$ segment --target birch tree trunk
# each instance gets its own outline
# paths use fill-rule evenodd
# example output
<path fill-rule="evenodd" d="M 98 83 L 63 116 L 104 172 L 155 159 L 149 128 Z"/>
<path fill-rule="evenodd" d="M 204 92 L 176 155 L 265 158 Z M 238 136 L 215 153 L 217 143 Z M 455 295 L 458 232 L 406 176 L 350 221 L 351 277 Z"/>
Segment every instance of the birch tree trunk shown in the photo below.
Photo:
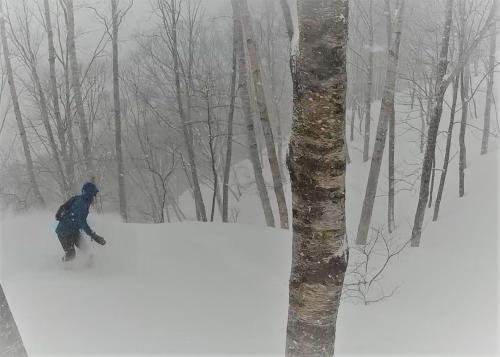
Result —
<path fill-rule="evenodd" d="M 233 133 L 233 124 L 235 104 L 236 90 L 237 64 L 237 37 L 236 35 L 238 23 L 233 13 L 233 51 L 232 66 L 230 98 L 230 104 L 228 117 L 227 136 L 226 140 L 227 142 L 225 162 L 223 177 L 223 185 L 222 189 L 223 193 L 222 202 L 222 218 L 223 222 L 228 222 L 229 194 L 229 181 L 232 155 Z"/>
<path fill-rule="evenodd" d="M 356 244 L 366 244 L 369 229 L 370 225 L 377 188 L 381 165 L 385 147 L 388 124 L 394 109 L 394 104 L 396 77 L 398 65 L 399 51 L 401 35 L 401 28 L 404 9 L 404 0 L 401 0 L 396 11 L 394 30 L 395 36 L 389 54 L 384 92 L 381 106 L 374 147 L 363 206 L 357 232 Z"/>
<path fill-rule="evenodd" d="M 481 148 L 481 155 L 486 154 L 488 150 L 488 145 L 490 128 L 491 106 L 494 99 L 493 87 L 494 83 L 495 70 L 496 38 L 497 22 L 493 21 L 491 29 L 489 49 L 489 62 L 488 67 L 489 75 L 487 85 L 484 119 L 483 134 Z M 498 1 L 494 1 L 493 5 L 494 7 L 494 11 L 496 14 L 497 2 Z"/>
<path fill-rule="evenodd" d="M 249 149 L 249 156 L 255 176 L 256 184 L 264 214 L 267 226 L 274 227 L 275 223 L 270 201 L 264 179 L 262 171 L 261 161 L 259 159 L 259 152 L 254 127 L 251 109 L 251 101 L 249 91 L 247 64 L 247 60 L 245 51 L 241 13 L 241 4 L 239 0 L 232 0 L 233 16 L 236 23 L 235 27 L 236 39 L 238 54 L 238 66 L 239 80 L 238 91 L 241 101 L 243 113 L 247 128 L 247 134 Z"/>
<path fill-rule="evenodd" d="M 27 357 L 27 353 L 20 335 L 2 287 L 0 283 L 0 356 L 11 357 Z"/>
<path fill-rule="evenodd" d="M 125 175 L 122 150 L 121 110 L 120 99 L 119 74 L 118 40 L 119 18 L 117 4 L 117 0 L 111 0 L 112 16 L 112 50 L 113 84 L 114 113 L 115 129 L 115 146 L 117 162 L 117 169 L 120 213 L 122 218 L 126 223 L 128 221 L 125 185 Z"/>
<path fill-rule="evenodd" d="M 369 157 L 369 151 L 371 128 L 371 105 L 372 99 L 373 77 L 373 57 L 374 39 L 373 16 L 373 0 L 369 0 L 369 30 L 368 57 L 367 80 L 365 100 L 365 122 L 364 135 L 363 158 L 363 162 L 368 161 Z"/>
<path fill-rule="evenodd" d="M 436 198 L 433 215 L 433 221 L 436 221 L 438 219 L 440 204 L 442 199 L 449 162 L 450 157 L 452 134 L 453 134 L 454 122 L 457 100 L 458 95 L 459 77 L 455 77 L 453 84 L 453 96 L 450 117 L 449 125 L 447 135 L 447 139 L 445 153 L 438 191 Z"/>
<path fill-rule="evenodd" d="M 438 130 L 443 107 L 444 96 L 447 88 L 447 84 L 444 80 L 448 64 L 448 53 L 452 19 L 454 0 L 447 0 L 445 11 L 444 32 L 442 38 L 436 82 L 436 101 L 430 119 L 427 138 L 426 148 L 423 161 L 419 198 L 411 239 L 411 246 L 415 247 L 419 246 L 421 236 L 421 232 L 429 191 L 430 179 L 432 167 L 432 163 L 435 151 Z"/>
<path fill-rule="evenodd" d="M 243 35 L 246 41 L 250 61 L 249 61 L 251 72 L 253 77 L 253 81 L 260 118 L 263 130 L 264 138 L 273 181 L 274 189 L 277 201 L 281 228 L 288 229 L 289 225 L 288 218 L 288 212 L 281 174 L 280 166 L 276 151 L 275 143 L 270 122 L 263 84 L 262 71 L 261 73 L 262 66 L 260 57 L 251 22 L 250 17 L 247 0 L 241 0 L 242 19 Z"/>
<path fill-rule="evenodd" d="M 299 34 L 299 50 L 296 73 L 298 84 L 294 93 L 294 120 L 289 148 L 288 165 L 291 179 L 293 202 L 293 252 L 289 291 L 289 304 L 286 349 L 286 356 L 332 356 L 334 352 L 336 321 L 347 263 L 345 219 L 345 98 L 347 86 L 346 59 L 348 2 L 344 0 L 298 0 Z"/>
<path fill-rule="evenodd" d="M 8 44 L 5 23 L 5 15 L 3 11 L 3 0 L 0 0 L 0 33 L 4 58 L 11 97 L 18 129 L 22 144 L 26 162 L 27 172 L 29 177 L 31 188 L 35 197 L 36 202 L 41 208 L 45 208 L 45 201 L 40 192 L 34 171 L 34 167 L 29 144 L 19 104 L 17 92 L 15 85 Z"/>

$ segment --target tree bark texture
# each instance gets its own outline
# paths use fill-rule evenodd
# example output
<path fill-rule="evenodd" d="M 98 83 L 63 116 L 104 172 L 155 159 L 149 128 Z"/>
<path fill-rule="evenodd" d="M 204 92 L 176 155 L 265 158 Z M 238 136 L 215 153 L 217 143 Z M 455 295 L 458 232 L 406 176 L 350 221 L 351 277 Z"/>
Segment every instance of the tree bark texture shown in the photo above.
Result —
<path fill-rule="evenodd" d="M 332 356 L 334 352 L 336 321 L 347 263 L 347 252 L 345 222 L 345 100 L 347 80 L 346 66 L 348 0 L 298 0 L 299 27 L 299 50 L 296 73 L 298 84 L 294 97 L 294 119 L 289 148 L 288 165 L 291 178 L 293 205 L 293 230 L 292 267 L 290 280 L 286 356 Z"/>

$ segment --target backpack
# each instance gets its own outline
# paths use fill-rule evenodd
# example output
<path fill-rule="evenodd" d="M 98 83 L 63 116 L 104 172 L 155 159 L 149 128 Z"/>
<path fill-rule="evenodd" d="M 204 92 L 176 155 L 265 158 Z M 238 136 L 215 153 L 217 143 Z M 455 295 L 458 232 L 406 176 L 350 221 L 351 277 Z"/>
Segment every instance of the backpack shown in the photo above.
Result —
<path fill-rule="evenodd" d="M 74 196 L 71 198 L 62 205 L 59 208 L 56 213 L 55 217 L 57 221 L 62 221 L 67 216 L 71 213 L 71 207 L 74 202 L 78 197 L 79 196 Z"/>

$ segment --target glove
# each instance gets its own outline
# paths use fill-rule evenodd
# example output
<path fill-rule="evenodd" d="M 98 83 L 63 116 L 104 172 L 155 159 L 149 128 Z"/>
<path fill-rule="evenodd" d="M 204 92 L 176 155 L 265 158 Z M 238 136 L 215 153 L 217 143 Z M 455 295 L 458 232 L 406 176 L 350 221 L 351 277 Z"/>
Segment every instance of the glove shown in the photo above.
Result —
<path fill-rule="evenodd" d="M 106 243 L 105 239 L 102 237 L 94 233 L 91 238 L 92 240 L 101 245 L 105 245 Z"/>

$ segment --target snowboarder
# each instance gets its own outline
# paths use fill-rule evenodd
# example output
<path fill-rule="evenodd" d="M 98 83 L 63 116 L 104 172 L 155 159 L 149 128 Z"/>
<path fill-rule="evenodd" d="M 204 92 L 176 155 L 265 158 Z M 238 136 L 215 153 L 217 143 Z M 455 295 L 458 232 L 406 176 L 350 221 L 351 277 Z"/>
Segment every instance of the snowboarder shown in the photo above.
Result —
<path fill-rule="evenodd" d="M 81 250 L 86 250 L 87 244 L 81 236 L 80 231 L 83 229 L 88 236 L 90 236 L 91 240 L 101 245 L 106 245 L 106 240 L 92 231 L 87 222 L 87 218 L 90 206 L 94 201 L 95 197 L 99 191 L 94 183 L 88 182 L 83 185 L 81 194 L 71 198 L 60 207 L 57 212 L 55 218 L 59 223 L 56 229 L 56 232 L 65 254 L 62 260 L 66 262 L 74 259 L 76 255 L 75 246 Z"/>

